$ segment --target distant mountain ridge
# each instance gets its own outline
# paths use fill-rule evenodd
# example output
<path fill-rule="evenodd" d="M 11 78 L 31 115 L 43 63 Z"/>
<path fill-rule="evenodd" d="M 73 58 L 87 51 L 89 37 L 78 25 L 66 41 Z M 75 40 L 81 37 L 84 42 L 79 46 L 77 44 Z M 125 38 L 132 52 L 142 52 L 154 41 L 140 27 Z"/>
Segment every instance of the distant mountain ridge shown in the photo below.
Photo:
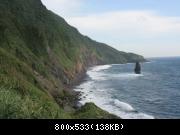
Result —
<path fill-rule="evenodd" d="M 73 108 L 75 98 L 74 93 L 67 88 L 68 87 L 79 81 L 86 71 L 88 67 L 95 65 L 106 64 L 126 63 L 140 61 L 146 61 L 142 56 L 130 53 L 121 52 L 105 44 L 96 42 L 89 38 L 80 34 L 77 29 L 67 24 L 65 20 L 47 9 L 41 2 L 40 0 L 0 0 L 0 86 L 1 84 L 0 91 L 4 94 L 0 94 L 0 101 L 6 100 L 8 102 L 0 102 L 0 118 L 77 118 L 81 116 L 85 117 L 88 110 L 85 112 L 80 112 L 76 113 L 76 109 Z M 93 117 L 100 118 L 112 118 L 113 116 L 99 109 L 93 110 L 91 114 L 95 113 L 100 115 L 92 115 Z"/>

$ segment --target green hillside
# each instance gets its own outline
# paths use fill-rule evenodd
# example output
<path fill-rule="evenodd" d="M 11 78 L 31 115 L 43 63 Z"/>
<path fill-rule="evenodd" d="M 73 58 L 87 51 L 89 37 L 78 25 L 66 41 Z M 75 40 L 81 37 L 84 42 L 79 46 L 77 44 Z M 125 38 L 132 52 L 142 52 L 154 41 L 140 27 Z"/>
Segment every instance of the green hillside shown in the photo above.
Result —
<path fill-rule="evenodd" d="M 0 0 L 0 118 L 114 118 L 115 116 L 111 115 L 95 106 L 94 104 L 88 104 L 83 108 L 79 110 L 75 109 L 74 105 L 77 95 L 69 87 L 76 83 L 83 75 L 88 67 L 90 66 L 102 64 L 123 63 L 139 61 L 144 61 L 144 57 L 137 55 L 118 51 L 104 44 L 94 41 L 87 37 L 80 34 L 77 29 L 67 24 L 65 20 L 47 9 L 41 2 L 40 0 Z M 92 108 L 90 109 L 83 109 L 85 108 Z"/>

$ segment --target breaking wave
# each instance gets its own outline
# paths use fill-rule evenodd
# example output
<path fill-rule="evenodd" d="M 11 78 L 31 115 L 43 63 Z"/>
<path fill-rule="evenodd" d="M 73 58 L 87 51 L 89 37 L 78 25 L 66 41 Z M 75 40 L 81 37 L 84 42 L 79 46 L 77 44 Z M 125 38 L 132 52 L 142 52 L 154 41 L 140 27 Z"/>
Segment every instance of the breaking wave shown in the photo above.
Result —
<path fill-rule="evenodd" d="M 150 115 L 136 111 L 137 110 L 130 105 L 130 104 L 123 102 L 118 99 L 114 99 L 114 97 L 112 97 L 111 92 L 113 92 L 113 88 L 100 87 L 97 82 L 97 81 L 101 81 L 108 80 L 111 78 L 115 77 L 116 78 L 127 78 L 132 79 L 130 78 L 135 78 L 143 76 L 144 75 L 137 75 L 132 73 L 128 73 L 110 74 L 104 72 L 112 67 L 112 65 L 106 65 L 102 66 L 97 66 L 90 69 L 87 73 L 87 75 L 91 78 L 75 88 L 75 91 L 78 91 L 83 92 L 80 98 L 80 101 L 78 101 L 82 104 L 84 104 L 88 102 L 93 102 L 98 106 L 103 109 L 124 119 L 153 119 L 154 117 Z"/>

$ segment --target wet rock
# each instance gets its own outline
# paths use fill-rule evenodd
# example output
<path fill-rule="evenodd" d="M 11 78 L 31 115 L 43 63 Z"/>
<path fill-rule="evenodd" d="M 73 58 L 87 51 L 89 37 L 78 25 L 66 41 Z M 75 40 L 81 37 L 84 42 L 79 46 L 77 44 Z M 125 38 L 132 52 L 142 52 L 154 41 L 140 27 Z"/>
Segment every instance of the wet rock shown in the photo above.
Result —
<path fill-rule="evenodd" d="M 141 74 L 141 66 L 139 62 L 136 62 L 135 68 L 134 71 L 136 74 Z"/>

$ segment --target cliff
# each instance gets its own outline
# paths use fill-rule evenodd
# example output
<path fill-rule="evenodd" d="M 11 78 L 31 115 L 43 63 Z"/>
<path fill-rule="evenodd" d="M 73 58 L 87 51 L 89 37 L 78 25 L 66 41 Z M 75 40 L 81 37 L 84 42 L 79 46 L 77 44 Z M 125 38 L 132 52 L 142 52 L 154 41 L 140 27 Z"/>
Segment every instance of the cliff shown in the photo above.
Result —
<path fill-rule="evenodd" d="M 40 0 L 0 0 L 0 118 L 76 118 L 81 117 L 73 106 L 73 102 L 76 98 L 75 94 L 68 87 L 76 83 L 87 69 L 90 66 L 102 64 L 123 63 L 139 61 L 144 61 L 145 59 L 141 56 L 134 54 L 117 51 L 107 45 L 94 41 L 88 37 L 81 35 L 77 29 L 67 24 L 65 20 L 47 9 L 41 2 Z M 92 111 L 91 113 L 99 114 L 103 118 L 109 118 L 100 111 Z M 100 118 L 96 115 L 91 115 L 95 117 Z"/>

